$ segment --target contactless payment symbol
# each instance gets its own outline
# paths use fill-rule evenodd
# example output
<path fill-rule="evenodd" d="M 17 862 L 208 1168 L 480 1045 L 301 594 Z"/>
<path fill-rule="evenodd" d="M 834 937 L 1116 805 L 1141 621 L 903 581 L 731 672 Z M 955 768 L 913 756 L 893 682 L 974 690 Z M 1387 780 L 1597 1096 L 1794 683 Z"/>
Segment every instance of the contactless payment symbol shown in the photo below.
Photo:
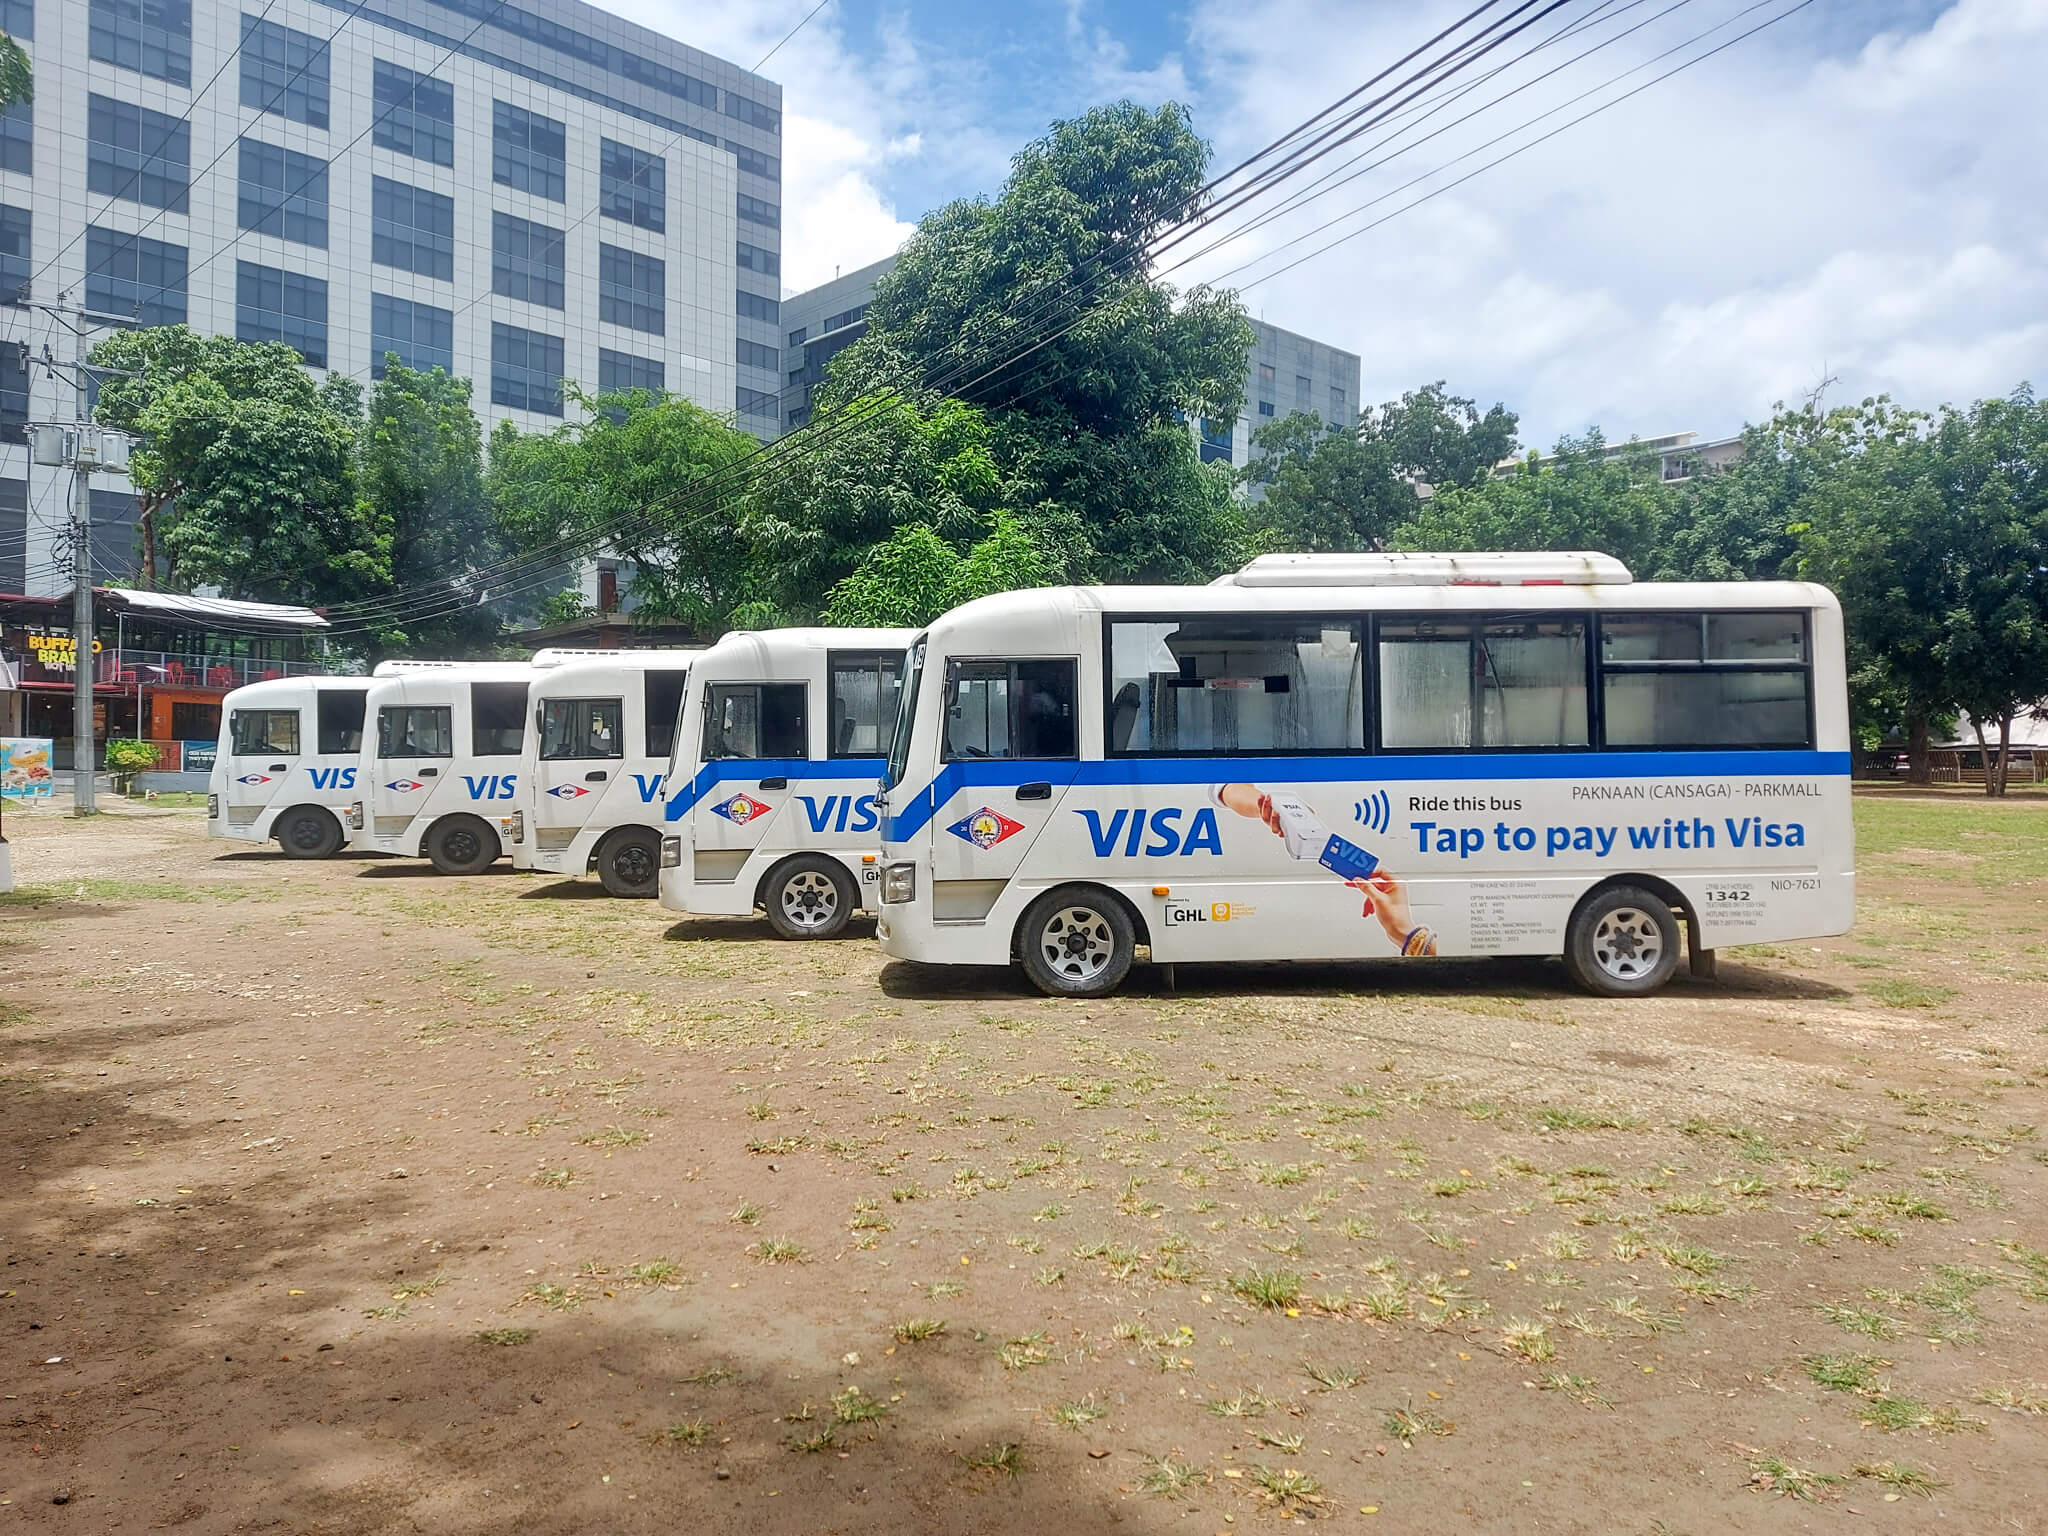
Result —
<path fill-rule="evenodd" d="M 770 811 L 772 807 L 742 792 L 711 808 L 718 814 L 738 825 L 745 825 L 757 817 Z"/>
<path fill-rule="evenodd" d="M 262 774 L 252 773 L 238 777 L 237 782 L 246 785 L 255 785 L 270 782 L 270 776 Z"/>
<path fill-rule="evenodd" d="M 403 778 L 386 783 L 385 787 L 391 790 L 399 792 L 409 792 L 425 787 L 422 781 L 409 778 Z"/>
<path fill-rule="evenodd" d="M 972 812 L 946 829 L 954 835 L 985 851 L 1024 829 L 1023 825 L 985 805 Z"/>
<path fill-rule="evenodd" d="M 553 787 L 547 791 L 550 795 L 564 799 L 573 799 L 591 792 L 579 785 L 566 784 Z"/>

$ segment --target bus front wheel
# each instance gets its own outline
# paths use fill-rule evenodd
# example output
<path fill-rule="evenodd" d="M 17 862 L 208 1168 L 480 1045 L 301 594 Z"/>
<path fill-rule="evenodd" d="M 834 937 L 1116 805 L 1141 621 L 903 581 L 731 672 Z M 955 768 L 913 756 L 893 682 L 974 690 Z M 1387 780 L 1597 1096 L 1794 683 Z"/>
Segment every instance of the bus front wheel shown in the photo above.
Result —
<path fill-rule="evenodd" d="M 610 896 L 622 898 L 651 898 L 657 894 L 660 852 L 659 839 L 645 828 L 625 828 L 611 835 L 599 851 L 596 861 L 597 871 L 604 889 Z"/>
<path fill-rule="evenodd" d="M 474 875 L 483 873 L 499 858 L 502 850 L 496 833 L 478 818 L 458 815 L 439 819 L 427 834 L 425 850 L 436 871 L 445 875 Z"/>
<path fill-rule="evenodd" d="M 1096 887 L 1066 886 L 1048 891 L 1029 906 L 1019 928 L 1019 953 L 1026 975 L 1041 992 L 1051 996 L 1090 998 L 1110 994 L 1122 983 L 1133 961 L 1136 941 L 1134 923 L 1121 902 Z"/>
<path fill-rule="evenodd" d="M 1588 992 L 1609 996 L 1643 996 L 1661 988 L 1676 969 L 1680 944 L 1679 926 L 1668 901 L 1641 887 L 1620 884 L 1597 892 L 1580 904 L 1569 925 L 1564 963 L 1575 982 Z"/>
<path fill-rule="evenodd" d="M 277 821 L 274 834 L 282 851 L 289 857 L 297 859 L 319 859 L 329 857 L 341 847 L 343 839 L 341 827 L 332 814 L 318 806 L 299 806 L 286 811 Z"/>
<path fill-rule="evenodd" d="M 793 940 L 828 939 L 839 936 L 859 901 L 852 882 L 838 861 L 816 856 L 793 859 L 773 871 L 764 886 L 762 901 L 771 925 L 781 938 Z"/>

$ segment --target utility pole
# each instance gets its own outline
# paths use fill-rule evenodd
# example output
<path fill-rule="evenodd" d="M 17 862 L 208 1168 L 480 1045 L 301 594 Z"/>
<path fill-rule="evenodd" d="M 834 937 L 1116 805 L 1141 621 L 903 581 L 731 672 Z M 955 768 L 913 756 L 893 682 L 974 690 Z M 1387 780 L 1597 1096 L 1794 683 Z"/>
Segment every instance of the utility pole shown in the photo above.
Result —
<path fill-rule="evenodd" d="M 90 816 L 96 810 L 94 777 L 95 757 L 95 724 L 93 714 L 95 665 L 92 587 L 90 471 L 84 449 L 87 429 L 81 429 L 73 435 L 72 546 L 74 583 L 72 624 L 74 639 L 74 817 Z"/>

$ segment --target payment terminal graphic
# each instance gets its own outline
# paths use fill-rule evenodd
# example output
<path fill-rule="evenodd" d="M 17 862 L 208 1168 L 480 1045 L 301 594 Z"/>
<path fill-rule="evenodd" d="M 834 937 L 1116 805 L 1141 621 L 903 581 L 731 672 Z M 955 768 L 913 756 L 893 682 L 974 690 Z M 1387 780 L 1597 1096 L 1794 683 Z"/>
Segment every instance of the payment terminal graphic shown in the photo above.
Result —
<path fill-rule="evenodd" d="M 1373 874 L 1379 862 L 1375 856 L 1329 830 L 1306 804 L 1291 792 L 1279 790 L 1269 793 L 1270 804 L 1279 822 L 1279 831 L 1289 855 L 1299 861 L 1313 861 L 1345 880 L 1364 880 Z"/>

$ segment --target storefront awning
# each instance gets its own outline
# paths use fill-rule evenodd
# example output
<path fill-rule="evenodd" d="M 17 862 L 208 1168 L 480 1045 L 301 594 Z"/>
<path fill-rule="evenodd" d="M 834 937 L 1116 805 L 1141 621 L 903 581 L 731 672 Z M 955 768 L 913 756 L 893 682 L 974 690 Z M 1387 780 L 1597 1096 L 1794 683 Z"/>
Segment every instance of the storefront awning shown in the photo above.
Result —
<path fill-rule="evenodd" d="M 328 620 L 312 609 L 301 606 L 219 598 L 203 598 L 163 592 L 118 588 L 96 590 L 96 600 L 114 609 L 154 615 L 216 629 L 256 626 L 280 629 L 318 630 L 328 628 Z"/>

